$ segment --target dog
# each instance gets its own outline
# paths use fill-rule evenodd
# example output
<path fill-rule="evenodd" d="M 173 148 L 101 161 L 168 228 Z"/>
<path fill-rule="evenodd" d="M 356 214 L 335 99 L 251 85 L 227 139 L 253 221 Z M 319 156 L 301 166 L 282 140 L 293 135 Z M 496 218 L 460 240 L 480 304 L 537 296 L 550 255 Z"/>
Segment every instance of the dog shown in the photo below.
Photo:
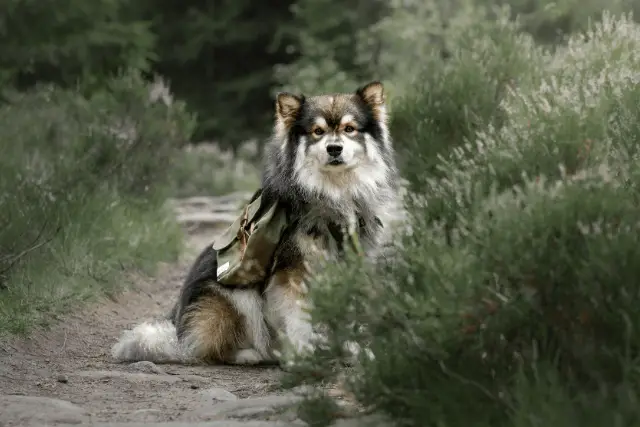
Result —
<path fill-rule="evenodd" d="M 383 83 L 374 81 L 351 92 L 310 96 L 279 92 L 275 104 L 275 123 L 271 137 L 265 147 L 262 181 L 262 199 L 279 205 L 286 214 L 288 224 L 269 263 L 269 275 L 260 283 L 248 283 L 244 286 L 225 286 L 217 282 L 218 266 L 216 252 L 211 246 L 204 249 L 192 265 L 171 313 L 162 319 L 143 323 L 124 333 L 112 349 L 112 357 L 119 362 L 151 361 L 158 363 L 197 363 L 249 365 L 281 361 L 285 347 L 297 354 L 313 350 L 316 336 L 307 310 L 311 305 L 307 295 L 309 279 L 320 266 L 319 260 L 337 260 L 344 252 L 345 235 L 356 231 L 363 253 L 372 259 L 376 257 L 388 232 L 389 216 L 398 202 L 398 173 L 387 121 L 387 110 Z"/>

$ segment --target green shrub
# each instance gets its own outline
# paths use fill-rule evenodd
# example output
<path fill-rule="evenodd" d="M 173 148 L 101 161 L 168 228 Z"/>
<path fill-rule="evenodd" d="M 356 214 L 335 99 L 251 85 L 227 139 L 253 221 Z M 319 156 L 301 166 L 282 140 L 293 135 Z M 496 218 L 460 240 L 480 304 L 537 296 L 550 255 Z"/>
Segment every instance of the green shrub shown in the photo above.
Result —
<path fill-rule="evenodd" d="M 618 15 L 622 13 L 636 12 L 640 3 L 636 0 L 496 0 L 480 0 L 485 3 L 491 3 L 508 4 L 515 14 L 519 15 L 522 21 L 523 29 L 529 33 L 538 41 L 545 44 L 555 44 L 564 42 L 566 38 L 573 34 L 587 30 L 589 23 L 599 19 L 604 11 Z"/>
<path fill-rule="evenodd" d="M 440 219 L 447 211 L 458 216 L 472 209 L 491 191 L 501 192 L 514 185 L 536 177 L 546 176 L 552 179 L 560 178 L 562 173 L 574 174 L 579 169 L 598 165 L 612 155 L 611 146 L 615 140 L 618 149 L 625 147 L 626 152 L 634 152 L 635 144 L 628 134 L 635 110 L 633 93 L 626 88 L 634 88 L 637 77 L 635 71 L 640 64 L 638 32 L 634 23 L 625 17 L 617 21 L 605 13 L 606 21 L 598 23 L 588 32 L 578 34 L 569 40 L 568 46 L 547 59 L 544 78 L 535 86 L 511 89 L 501 106 L 509 116 L 508 126 L 486 128 L 473 140 L 453 152 L 438 166 L 446 177 L 442 179 L 427 178 L 422 194 L 429 203 L 423 210 L 429 218 Z"/>
<path fill-rule="evenodd" d="M 175 197 L 210 196 L 225 194 L 240 191 L 254 192 L 260 185 L 261 178 L 259 166 L 255 160 L 236 156 L 229 152 L 223 152 L 216 146 L 209 147 L 205 144 L 199 144 L 195 146 L 189 146 L 179 154 L 172 168 L 173 192 Z"/>
<path fill-rule="evenodd" d="M 566 49 L 544 57 L 540 67 L 524 76 L 531 84 L 512 87 L 501 103 L 504 113 L 500 126 L 487 126 L 480 132 L 470 133 L 464 149 L 442 150 L 442 158 L 418 198 L 427 204 L 411 204 L 412 232 L 401 235 L 398 253 L 384 265 L 370 266 L 353 257 L 327 271 L 312 287 L 314 321 L 328 325 L 327 343 L 320 343 L 313 356 L 300 357 L 289 374 L 289 385 L 328 383 L 339 378 L 363 409 L 382 412 L 402 426 L 566 426 L 637 425 L 640 420 L 636 408 L 640 392 L 638 369 L 640 311 L 637 307 L 640 248 L 637 209 L 640 193 L 637 140 L 640 129 L 640 88 L 636 70 L 640 27 L 627 17 L 618 19 L 604 13 L 602 21 L 584 34 L 573 35 Z M 341 346 L 348 339 L 369 348 L 373 357 L 361 352 L 355 365 L 346 371 L 340 367 L 347 356 Z"/>
<path fill-rule="evenodd" d="M 530 36 L 519 32 L 519 26 L 508 19 L 508 10 L 504 9 L 494 22 L 487 19 L 487 11 L 482 8 L 462 9 L 451 21 L 451 25 L 445 37 L 449 44 L 450 58 L 445 60 L 432 56 L 412 82 L 405 95 L 394 99 L 391 106 L 392 111 L 391 132 L 396 141 L 404 175 L 411 183 L 413 191 L 423 191 L 427 180 L 439 173 L 436 167 L 440 157 L 467 143 L 477 132 L 491 126 L 500 126 L 503 114 L 501 103 L 510 85 L 528 86 L 537 80 L 544 57 L 543 52 L 535 46 Z"/>
<path fill-rule="evenodd" d="M 119 287 L 120 273 L 123 269 L 151 267 L 157 260 L 174 258 L 179 248 L 179 231 L 161 207 L 171 187 L 169 170 L 180 146 L 190 135 L 193 123 L 180 104 L 169 105 L 149 101 L 149 89 L 136 74 L 125 74 L 109 83 L 108 88 L 86 98 L 74 92 L 52 87 L 42 87 L 26 93 L 16 94 L 0 108 L 0 134 L 3 150 L 0 163 L 0 331 L 20 331 L 33 324 L 47 319 L 49 312 L 62 310 L 79 299 L 96 294 L 100 290 L 113 291 Z"/>
<path fill-rule="evenodd" d="M 492 20 L 504 18 L 505 12 L 519 19 L 518 27 L 535 41 L 551 47 L 564 43 L 567 37 L 576 32 L 585 30 L 589 23 L 598 19 L 604 10 L 617 14 L 638 10 L 638 0 L 426 0 L 416 1 L 398 0 L 376 1 L 350 0 L 346 3 L 333 0 L 296 0 L 292 6 L 293 20 L 280 28 L 294 40 L 290 47 L 298 56 L 287 63 L 277 64 L 274 69 L 277 86 L 274 90 L 313 92 L 348 90 L 366 80 L 375 79 L 385 80 L 387 91 L 395 96 L 405 96 L 425 86 L 421 79 L 430 74 L 421 71 L 428 69 L 437 73 L 443 59 L 448 59 L 454 51 L 460 52 L 459 35 L 468 23 L 478 27 L 478 18 L 484 15 L 489 19 L 483 21 L 489 25 Z M 324 11 L 342 7 L 345 13 L 328 16 L 320 21 L 316 18 Z M 491 37 L 500 35 L 494 32 Z"/>

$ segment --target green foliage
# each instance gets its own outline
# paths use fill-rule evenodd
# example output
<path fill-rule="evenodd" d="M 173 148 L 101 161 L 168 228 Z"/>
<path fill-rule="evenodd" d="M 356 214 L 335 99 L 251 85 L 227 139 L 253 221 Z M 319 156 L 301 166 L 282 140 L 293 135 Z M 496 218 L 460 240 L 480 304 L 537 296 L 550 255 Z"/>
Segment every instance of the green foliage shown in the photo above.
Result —
<path fill-rule="evenodd" d="M 530 90 L 514 87 L 501 105 L 511 118 L 510 126 L 501 128 L 490 126 L 483 130 L 473 142 L 454 152 L 441 168 L 446 174 L 446 179 L 438 181 L 429 180 L 422 195 L 430 202 L 425 211 L 437 219 L 442 211 L 459 212 L 477 207 L 477 202 L 491 191 L 500 191 L 531 178 L 546 176 L 556 180 L 564 173 L 574 174 L 578 169 L 596 165 L 610 149 L 608 141 L 613 132 L 621 133 L 619 111 L 630 114 L 629 110 L 620 108 L 620 91 L 635 81 L 634 69 L 638 66 L 638 42 L 633 24 L 623 20 L 619 23 L 611 19 L 596 26 L 584 35 L 576 35 L 569 42 L 567 48 L 559 50 L 554 57 L 549 58 L 544 79 Z M 619 144 L 631 144 L 627 137 L 619 137 Z"/>
<path fill-rule="evenodd" d="M 508 0 L 500 0 L 496 3 L 510 5 L 514 13 L 518 15 L 523 23 L 524 29 L 533 35 L 537 41 L 547 44 L 554 44 L 562 41 L 572 34 L 586 30 L 590 21 L 595 21 L 599 19 L 604 11 L 617 15 L 628 12 L 637 12 L 640 5 L 637 0 Z"/>
<path fill-rule="evenodd" d="M 381 0 L 299 0 L 292 6 L 293 18 L 290 24 L 280 31 L 288 32 L 295 41 L 290 48 L 299 55 L 297 61 L 287 64 L 278 64 L 275 69 L 275 76 L 279 83 L 278 90 L 307 93 L 334 91 L 350 91 L 361 81 L 371 79 L 375 74 L 382 47 L 380 38 L 374 40 L 368 29 L 383 16 L 387 8 L 386 2 Z M 359 40 L 366 37 L 373 46 L 365 53 L 372 53 L 364 58 L 359 49 Z M 328 11 L 341 11 L 334 14 Z"/>
<path fill-rule="evenodd" d="M 181 152 L 172 166 L 173 195 L 177 197 L 203 196 L 210 195 L 221 195 L 239 191 L 254 192 L 260 185 L 261 178 L 259 166 L 254 160 L 232 155 L 228 152 L 224 153 L 217 149 L 207 149 L 205 143 L 195 147 L 189 147 Z"/>
<path fill-rule="evenodd" d="M 241 142 L 269 132 L 273 115 L 273 99 L 268 95 L 273 82 L 272 66 L 276 63 L 289 61 L 290 56 L 286 51 L 288 37 L 279 31 L 282 22 L 288 20 L 291 0 L 281 0 L 266 2 L 253 2 L 245 0 L 228 0 L 188 2 L 174 0 L 144 1 L 138 4 L 144 18 L 152 21 L 152 30 L 158 39 L 157 47 L 158 59 L 154 65 L 154 71 L 167 78 L 176 96 L 188 102 L 189 109 L 198 114 L 198 126 L 194 136 L 197 140 L 213 139 L 223 147 L 237 147 Z"/>
<path fill-rule="evenodd" d="M 118 288 L 119 273 L 125 269 L 152 267 L 155 261 L 175 257 L 179 246 L 179 231 L 161 207 L 171 186 L 169 169 L 181 143 L 189 138 L 193 123 L 181 104 L 167 105 L 149 100 L 149 88 L 136 73 L 128 73 L 110 81 L 106 88 L 86 98 L 74 91 L 46 86 L 12 96 L 0 109 L 0 137 L 3 149 L 0 167 L 0 330 L 19 331 L 48 318 L 47 313 L 63 310 L 78 300 L 93 295 L 98 291 L 112 291 Z"/>
<path fill-rule="evenodd" d="M 312 356 L 300 357 L 290 371 L 289 385 L 326 383 L 345 376 L 342 382 L 364 409 L 381 411 L 404 426 L 622 426 L 639 424 L 636 402 L 640 396 L 639 349 L 640 311 L 637 307 L 639 266 L 637 209 L 640 193 L 637 140 L 640 129 L 640 88 L 638 78 L 640 27 L 627 16 L 619 18 L 607 13 L 586 32 L 573 35 L 565 48 L 546 54 L 510 30 L 486 44 L 493 55 L 513 56 L 517 61 L 493 58 L 498 70 L 512 70 L 503 64 L 518 64 L 520 77 L 500 98 L 500 114 L 489 114 L 461 139 L 451 138 L 453 147 L 436 149 L 440 157 L 425 180 L 415 175 L 419 191 L 409 205 L 413 232 L 400 235 L 397 255 L 384 264 L 371 265 L 351 255 L 310 286 L 314 302 L 313 319 L 327 326 L 328 335 Z M 485 75 L 471 72 L 483 61 L 467 62 L 456 59 L 455 49 L 449 73 L 441 73 L 437 88 L 474 73 L 478 82 L 469 88 L 485 88 Z M 432 153 L 429 139 L 435 134 L 429 119 L 415 115 L 416 150 Z M 457 105 L 485 106 L 474 92 L 437 92 L 443 104 L 455 95 Z M 354 366 L 346 371 L 341 366 L 348 356 L 343 349 L 344 341 L 355 341 L 370 351 L 361 351 Z M 438 102 L 425 95 L 401 100 L 424 103 L 429 113 Z M 493 21 L 488 27 L 504 28 L 504 21 Z M 323 396 L 319 408 L 327 407 Z"/>
<path fill-rule="evenodd" d="M 78 0 L 5 0 L 3 4 L 3 12 L 0 18 L 0 86 L 28 88 L 37 83 L 49 82 L 73 86 L 80 82 L 87 86 L 99 86 L 123 69 L 134 68 L 145 71 L 149 69 L 150 61 L 154 59 L 154 36 L 150 31 L 147 23 L 132 14 L 127 0 L 100 0 L 89 2 Z"/>
<path fill-rule="evenodd" d="M 512 14 L 520 17 L 522 28 L 538 41 L 550 44 L 563 41 L 567 35 L 582 29 L 605 8 L 615 14 L 638 9 L 638 0 L 281 0 L 274 2 L 258 2 L 221 0 L 184 3 L 174 0 L 150 1 L 100 0 L 89 3 L 76 0 L 6 0 L 0 20 L 0 88 L 27 89 L 39 83 L 56 83 L 69 88 L 81 83 L 86 94 L 98 89 L 121 70 L 134 68 L 148 75 L 158 74 L 168 79 L 177 98 L 187 102 L 189 111 L 197 114 L 197 127 L 192 138 L 213 140 L 225 148 L 236 148 L 247 139 L 267 137 L 273 119 L 273 93 L 280 90 L 310 93 L 350 90 L 370 79 L 384 79 L 390 95 L 401 96 L 412 92 L 415 77 L 434 61 L 451 55 L 450 46 L 458 46 L 450 37 L 463 22 L 459 18 L 462 12 L 485 7 L 492 13 L 493 6 L 509 5 Z"/>
<path fill-rule="evenodd" d="M 214 138 L 225 147 L 234 147 L 243 141 L 268 133 L 273 111 L 270 89 L 274 83 L 272 68 L 275 63 L 288 62 L 291 55 L 286 52 L 290 37 L 279 31 L 280 24 L 289 18 L 291 0 L 258 3 L 246 1 L 225 1 L 186 3 L 172 0 L 131 2 L 123 0 L 100 0 L 89 3 L 76 0 L 9 0 L 3 4 L 3 14 L 0 18 L 0 88 L 28 89 L 39 83 L 55 83 L 69 88 L 81 83 L 86 93 L 102 88 L 108 80 L 122 70 L 135 69 L 148 74 L 159 74 L 168 79 L 177 98 L 187 102 L 189 110 L 198 114 L 198 125 L 193 137 L 198 140 Z"/>
<path fill-rule="evenodd" d="M 561 43 L 568 35 L 586 28 L 590 21 L 598 19 L 604 9 L 615 14 L 637 10 L 640 4 L 637 0 L 555 0 L 407 0 L 367 1 L 353 0 L 347 3 L 330 0 L 298 0 L 293 6 L 294 18 L 285 28 L 294 40 L 292 47 L 299 56 L 290 62 L 276 65 L 274 72 L 278 83 L 274 90 L 287 90 L 309 92 L 352 90 L 354 86 L 370 79 L 382 79 L 395 96 L 402 96 L 413 92 L 417 76 L 425 77 L 424 69 L 452 56 L 452 50 L 460 49 L 456 36 L 467 23 L 472 21 L 479 25 L 473 14 L 479 13 L 490 18 L 486 21 L 503 18 L 506 6 L 512 18 L 518 16 L 520 29 L 532 36 L 536 42 L 547 44 Z M 328 14 L 324 11 L 342 9 L 342 13 Z"/>
<path fill-rule="evenodd" d="M 405 176 L 411 183 L 414 191 L 423 191 L 426 181 L 438 174 L 439 157 L 465 144 L 477 131 L 490 125 L 499 127 L 504 116 L 501 103 L 509 87 L 516 85 L 526 87 L 536 81 L 543 62 L 544 54 L 527 34 L 520 33 L 518 25 L 508 19 L 508 10 L 503 10 L 493 21 L 487 18 L 488 12 L 481 8 L 460 9 L 451 19 L 451 25 L 443 35 L 447 41 L 449 57 L 446 61 L 432 55 L 405 95 L 393 99 L 391 133 L 396 141 Z"/>

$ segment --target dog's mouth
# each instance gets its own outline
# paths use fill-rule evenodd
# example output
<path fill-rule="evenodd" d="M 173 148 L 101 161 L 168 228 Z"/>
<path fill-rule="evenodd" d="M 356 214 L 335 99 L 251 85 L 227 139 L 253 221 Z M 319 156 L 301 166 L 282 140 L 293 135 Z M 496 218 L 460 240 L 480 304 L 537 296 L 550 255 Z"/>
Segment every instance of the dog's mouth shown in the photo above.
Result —
<path fill-rule="evenodd" d="M 332 159 L 327 162 L 327 165 L 334 166 L 338 166 L 343 165 L 346 163 L 341 159 L 339 159 L 335 158 L 337 159 Z"/>

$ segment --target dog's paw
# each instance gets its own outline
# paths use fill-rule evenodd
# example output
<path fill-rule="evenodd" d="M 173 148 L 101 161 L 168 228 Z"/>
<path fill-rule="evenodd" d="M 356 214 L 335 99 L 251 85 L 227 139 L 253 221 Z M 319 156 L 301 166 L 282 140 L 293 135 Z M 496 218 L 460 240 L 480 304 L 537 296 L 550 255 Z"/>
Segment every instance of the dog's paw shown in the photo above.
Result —
<path fill-rule="evenodd" d="M 231 364 L 240 365 L 255 365 L 261 363 L 264 359 L 257 350 L 253 349 L 244 349 L 237 351 L 230 362 Z"/>
<path fill-rule="evenodd" d="M 281 369 L 288 371 L 296 365 L 298 361 L 312 354 L 314 350 L 314 346 L 307 340 L 299 340 L 295 341 L 284 338 L 280 340 L 280 344 L 278 348 L 273 350 L 274 357 L 278 359 Z"/>

